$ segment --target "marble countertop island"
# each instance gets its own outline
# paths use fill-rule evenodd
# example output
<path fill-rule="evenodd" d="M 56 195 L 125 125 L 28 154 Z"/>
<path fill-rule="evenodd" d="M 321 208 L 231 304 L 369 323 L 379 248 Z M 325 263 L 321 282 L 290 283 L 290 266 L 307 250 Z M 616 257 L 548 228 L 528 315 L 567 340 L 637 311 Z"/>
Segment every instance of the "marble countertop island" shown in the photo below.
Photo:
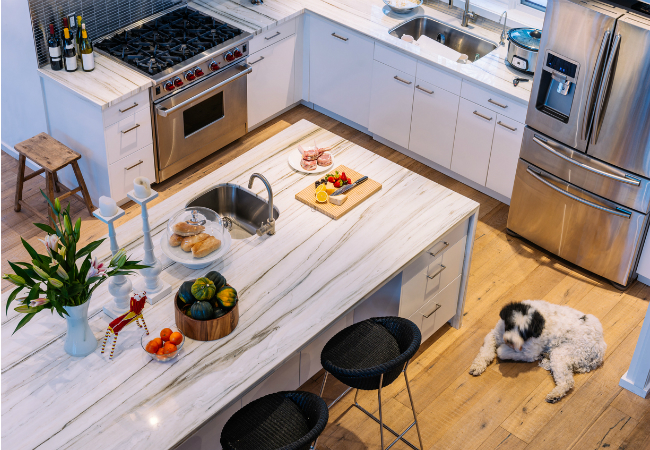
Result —
<path fill-rule="evenodd" d="M 150 221 L 157 254 L 161 256 L 158 244 L 169 218 L 190 199 L 222 182 L 246 186 L 252 172 L 262 173 L 272 184 L 275 204 L 280 211 L 275 235 L 236 240 L 223 259 L 202 270 L 192 270 L 178 264 L 166 263 L 161 277 L 173 286 L 173 293 L 153 306 L 147 304 L 143 313 L 151 333 L 174 324 L 173 295 L 183 281 L 218 269 L 239 292 L 240 323 L 232 334 L 218 341 L 200 342 L 187 339 L 178 359 L 168 363 L 152 361 L 140 346 L 141 331 L 135 326 L 122 330 L 113 361 L 98 350 L 84 358 L 69 357 L 62 348 L 67 324 L 58 315 L 40 314 L 16 334 L 11 335 L 20 318 L 12 311 L 2 319 L 2 444 L 11 449 L 108 449 L 147 448 L 159 450 L 176 447 L 204 423 L 242 395 L 299 351 L 304 345 L 374 292 L 440 238 L 446 231 L 478 211 L 479 204 L 308 122 L 304 119 L 150 209 Z M 298 143 L 331 144 L 336 165 L 344 164 L 382 183 L 383 188 L 336 222 L 294 199 L 295 194 L 320 176 L 293 171 L 287 161 L 288 152 L 295 152 Z M 138 260 L 143 256 L 141 218 L 135 218 L 117 229 L 117 240 Z M 90 304 L 90 326 L 97 340 L 102 338 L 109 322 L 101 309 L 110 299 L 105 282 L 95 293 Z M 266 199 L 266 189 L 258 179 L 251 190 Z M 96 252 L 106 259 L 109 251 L 105 244 Z"/>
<path fill-rule="evenodd" d="M 305 12 L 314 13 L 364 34 L 390 47 L 401 51 L 410 56 L 441 68 L 464 79 L 473 81 L 480 85 L 497 90 L 503 95 L 519 102 L 528 102 L 532 83 L 521 83 L 516 87 L 511 83 L 514 77 L 528 77 L 508 68 L 505 64 L 508 46 L 500 46 L 474 64 L 460 64 L 436 54 L 428 52 L 388 34 L 388 30 L 416 15 L 427 15 L 456 27 L 460 27 L 460 21 L 454 9 L 447 14 L 425 3 L 408 14 L 395 14 L 380 0 L 266 0 L 262 5 L 254 5 L 248 0 L 194 0 L 189 2 L 190 6 L 223 21 L 255 34 L 259 34 L 281 23 L 292 19 Z M 127 67 L 97 55 L 97 68 L 92 73 L 78 72 L 52 71 L 49 66 L 39 69 L 39 74 L 53 79 L 82 97 L 97 103 L 103 109 L 140 91 L 149 88 L 153 83 L 149 78 Z M 465 29 L 471 33 L 497 43 L 499 39 L 499 33 L 471 24 Z"/>

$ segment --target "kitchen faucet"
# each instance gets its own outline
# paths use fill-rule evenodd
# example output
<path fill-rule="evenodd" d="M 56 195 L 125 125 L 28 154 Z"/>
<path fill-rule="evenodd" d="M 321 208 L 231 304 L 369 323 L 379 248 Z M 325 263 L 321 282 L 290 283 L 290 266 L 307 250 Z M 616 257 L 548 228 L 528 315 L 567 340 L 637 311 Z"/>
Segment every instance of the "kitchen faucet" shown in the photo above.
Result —
<path fill-rule="evenodd" d="M 257 235 L 261 236 L 265 234 L 274 235 L 275 233 L 275 225 L 273 205 L 273 194 L 272 189 L 270 184 L 264 176 L 258 173 L 251 174 L 249 181 L 248 188 L 251 189 L 255 178 L 259 178 L 264 184 L 267 190 L 268 194 L 269 214 L 269 218 L 267 222 L 262 224 L 260 228 L 257 229 Z"/>
<path fill-rule="evenodd" d="M 504 11 L 501 15 L 499 19 L 499 23 L 501 22 L 501 18 L 505 15 L 505 17 L 502 31 L 499 44 L 503 46 L 504 44 L 505 46 L 506 34 L 507 12 L 508 11 Z"/>
<path fill-rule="evenodd" d="M 461 24 L 462 27 L 467 27 L 469 22 L 476 22 L 478 15 L 474 12 L 473 11 L 469 11 L 470 5 L 470 0 L 465 0 L 465 8 L 464 10 L 462 19 Z M 454 0 L 450 0 L 450 2 L 452 1 Z"/>

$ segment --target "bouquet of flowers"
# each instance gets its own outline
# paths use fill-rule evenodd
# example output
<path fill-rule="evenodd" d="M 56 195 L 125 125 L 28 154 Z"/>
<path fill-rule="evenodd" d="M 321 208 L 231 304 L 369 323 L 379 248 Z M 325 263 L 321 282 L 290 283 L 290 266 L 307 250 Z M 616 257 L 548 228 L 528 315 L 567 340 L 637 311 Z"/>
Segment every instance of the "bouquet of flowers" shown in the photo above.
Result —
<path fill-rule="evenodd" d="M 63 318 L 67 313 L 64 307 L 82 305 L 90 299 L 94 290 L 111 276 L 132 274 L 133 270 L 147 268 L 147 265 L 139 265 L 139 261 L 130 260 L 123 249 L 117 252 L 107 265 L 92 257 L 92 253 L 105 239 L 97 240 L 78 250 L 76 248 L 80 238 L 81 219 L 79 217 L 73 227 L 70 215 L 70 205 L 63 211 L 57 198 L 53 204 L 43 192 L 54 214 L 54 228 L 45 224 L 37 223 L 33 224 L 47 233 L 47 237 L 42 241 L 48 254 L 40 254 L 27 242 L 21 238 L 22 243 L 32 259 L 31 263 L 23 262 L 9 262 L 14 274 L 4 274 L 3 278 L 10 281 L 18 287 L 8 297 L 7 310 L 23 289 L 28 294 L 18 299 L 22 304 L 14 308 L 17 312 L 25 314 L 15 329 L 14 333 L 24 326 L 38 313 L 46 309 L 57 312 Z"/>

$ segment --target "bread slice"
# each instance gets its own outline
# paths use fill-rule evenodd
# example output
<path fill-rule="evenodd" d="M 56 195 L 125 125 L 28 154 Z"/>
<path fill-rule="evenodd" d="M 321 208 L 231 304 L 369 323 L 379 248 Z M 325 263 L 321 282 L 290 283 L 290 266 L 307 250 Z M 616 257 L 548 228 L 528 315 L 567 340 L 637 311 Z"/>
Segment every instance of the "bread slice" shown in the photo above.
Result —
<path fill-rule="evenodd" d="M 197 235 L 185 237 L 181 244 L 181 249 L 186 252 L 190 252 L 193 246 L 200 242 L 207 239 L 207 238 L 211 237 L 210 234 L 202 233 Z"/>
<path fill-rule="evenodd" d="M 206 256 L 216 250 L 220 248 L 221 244 L 220 240 L 213 236 L 209 236 L 207 239 L 203 240 L 196 244 L 192 248 L 192 252 L 193 256 L 197 258 L 201 258 Z"/>
<path fill-rule="evenodd" d="M 172 226 L 172 231 L 176 234 L 183 236 L 192 236 L 201 233 L 205 230 L 205 227 L 201 225 L 192 225 L 185 222 L 180 222 Z"/>

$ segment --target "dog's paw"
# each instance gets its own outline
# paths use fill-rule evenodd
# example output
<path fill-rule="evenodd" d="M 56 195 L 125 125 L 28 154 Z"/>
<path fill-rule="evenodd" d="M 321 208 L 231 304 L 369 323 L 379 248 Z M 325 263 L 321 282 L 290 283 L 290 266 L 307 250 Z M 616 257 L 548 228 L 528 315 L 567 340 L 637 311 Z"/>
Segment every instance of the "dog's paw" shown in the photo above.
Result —
<path fill-rule="evenodd" d="M 547 394 L 546 399 L 545 397 L 546 402 L 553 404 L 556 403 L 563 398 L 566 394 L 565 392 L 561 392 L 554 390 Z"/>
<path fill-rule="evenodd" d="M 485 371 L 486 367 L 477 364 L 473 364 L 470 368 L 469 373 L 474 376 L 478 376 L 482 374 Z"/>

